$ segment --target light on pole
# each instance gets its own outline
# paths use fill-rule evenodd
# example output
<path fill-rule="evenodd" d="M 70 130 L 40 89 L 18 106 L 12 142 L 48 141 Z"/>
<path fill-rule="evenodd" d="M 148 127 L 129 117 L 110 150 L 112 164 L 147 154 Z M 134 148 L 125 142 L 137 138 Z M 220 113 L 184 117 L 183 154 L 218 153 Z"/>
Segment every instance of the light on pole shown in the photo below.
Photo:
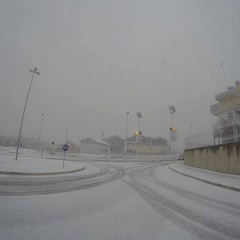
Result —
<path fill-rule="evenodd" d="M 139 155 L 139 145 L 141 142 L 141 137 L 142 137 L 140 129 L 140 119 L 142 118 L 142 114 L 139 112 L 136 113 L 138 120 L 138 131 L 137 131 L 135 136 L 136 136 L 137 151 L 137 155 Z"/>
<path fill-rule="evenodd" d="M 140 132 L 140 119 L 142 118 L 142 114 L 139 112 L 136 113 L 136 114 L 138 118 L 138 132 Z"/>
<path fill-rule="evenodd" d="M 174 126 L 174 120 L 173 115 L 176 111 L 175 106 L 173 105 L 171 106 L 169 106 L 169 112 L 171 113 L 172 117 L 172 125 L 170 129 L 170 139 L 172 142 L 172 154 L 174 158 L 175 149 L 176 133 L 176 128 Z"/>
<path fill-rule="evenodd" d="M 38 148 L 38 153 L 40 149 L 41 133 L 42 129 L 43 121 L 44 114 L 41 114 L 42 118 L 41 116 L 41 122 L 40 126 L 39 135 Z"/>
<path fill-rule="evenodd" d="M 20 128 L 19 133 L 17 145 L 16 155 L 15 159 L 16 161 L 18 157 L 18 153 L 20 141 L 22 128 L 23 122 L 24 117 L 27 103 L 28 99 L 32 84 L 35 74 L 39 75 L 41 73 L 37 72 L 37 67 L 35 67 L 34 70 L 31 70 L 29 71 L 33 73 L 32 77 L 28 91 L 24 106 L 23 112 L 21 120 Z"/>
<path fill-rule="evenodd" d="M 129 112 L 127 112 L 126 115 L 126 131 L 125 146 L 125 160 L 127 160 L 127 146 L 128 132 L 128 118 Z"/>

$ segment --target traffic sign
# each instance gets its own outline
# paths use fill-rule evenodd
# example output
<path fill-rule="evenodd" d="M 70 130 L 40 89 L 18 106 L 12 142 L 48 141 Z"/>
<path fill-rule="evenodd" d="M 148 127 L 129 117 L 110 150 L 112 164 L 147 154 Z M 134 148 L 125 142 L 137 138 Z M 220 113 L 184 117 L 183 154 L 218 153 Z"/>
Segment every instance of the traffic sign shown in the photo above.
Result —
<path fill-rule="evenodd" d="M 68 149 L 68 145 L 66 144 L 65 143 L 62 147 L 62 148 L 65 153 Z"/>

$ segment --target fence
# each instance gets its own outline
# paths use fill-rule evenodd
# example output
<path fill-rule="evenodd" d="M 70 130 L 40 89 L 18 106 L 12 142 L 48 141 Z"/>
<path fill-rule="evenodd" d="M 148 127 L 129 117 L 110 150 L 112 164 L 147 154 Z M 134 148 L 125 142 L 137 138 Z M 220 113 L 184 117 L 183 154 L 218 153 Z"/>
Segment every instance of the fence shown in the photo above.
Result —
<path fill-rule="evenodd" d="M 237 142 L 240 141 L 240 120 L 226 120 L 222 119 L 213 125 L 212 129 L 209 130 L 195 135 L 190 136 L 185 139 L 185 149 L 189 149 L 202 147 L 209 146 L 224 144 Z"/>

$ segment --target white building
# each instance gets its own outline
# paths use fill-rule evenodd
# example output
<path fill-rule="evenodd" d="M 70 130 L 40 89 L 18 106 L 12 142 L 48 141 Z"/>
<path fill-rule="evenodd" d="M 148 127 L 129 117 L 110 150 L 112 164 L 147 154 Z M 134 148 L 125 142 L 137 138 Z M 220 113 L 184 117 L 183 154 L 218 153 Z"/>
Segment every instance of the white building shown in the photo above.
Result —
<path fill-rule="evenodd" d="M 237 81 L 235 86 L 228 89 L 228 90 L 216 95 L 215 94 L 215 99 L 219 102 L 215 104 L 210 106 L 211 113 L 216 116 L 220 118 L 219 119 L 218 123 L 214 125 L 215 134 L 214 138 L 220 137 L 220 134 L 222 139 L 222 143 L 233 142 L 235 142 L 239 140 L 240 128 L 240 82 L 238 81 Z"/>
<path fill-rule="evenodd" d="M 83 139 L 80 144 L 80 153 L 84 153 L 99 154 L 106 154 L 111 153 L 111 145 L 105 142 L 101 141 L 94 140 L 90 138 L 85 138 L 87 139 Z"/>
<path fill-rule="evenodd" d="M 219 94 L 215 95 L 215 99 L 219 102 L 215 104 L 210 106 L 211 112 L 213 115 L 217 116 L 221 119 L 230 120 L 240 120 L 240 84 L 237 80 L 235 87 L 232 87 L 225 91 Z"/>

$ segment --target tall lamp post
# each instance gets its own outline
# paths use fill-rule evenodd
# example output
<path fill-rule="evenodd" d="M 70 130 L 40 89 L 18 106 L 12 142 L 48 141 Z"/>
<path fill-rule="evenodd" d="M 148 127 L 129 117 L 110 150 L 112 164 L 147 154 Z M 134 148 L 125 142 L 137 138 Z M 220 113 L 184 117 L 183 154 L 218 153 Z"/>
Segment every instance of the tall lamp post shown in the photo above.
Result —
<path fill-rule="evenodd" d="M 126 131 L 125 146 L 125 160 L 127 160 L 127 146 L 128 132 L 128 118 L 129 112 L 127 112 L 126 115 Z"/>
<path fill-rule="evenodd" d="M 142 114 L 139 112 L 136 113 L 136 114 L 138 118 L 138 132 L 140 132 L 140 119 L 142 118 Z"/>
<path fill-rule="evenodd" d="M 28 91 L 27 96 L 26 98 L 24 107 L 21 121 L 19 133 L 17 145 L 16 155 L 15 159 L 16 161 L 18 157 L 18 153 L 20 141 L 22 128 L 23 122 L 24 117 L 27 103 L 28 99 L 32 84 L 35 74 L 39 75 L 41 73 L 37 72 L 37 67 L 35 67 L 34 70 L 30 70 L 30 72 L 34 73 L 32 75 L 32 77 Z"/>
<path fill-rule="evenodd" d="M 174 126 L 174 120 L 173 115 L 176 111 L 175 106 L 173 105 L 171 106 L 169 106 L 169 112 L 171 113 L 172 117 L 172 127 L 170 129 L 170 139 L 172 142 L 172 154 L 174 158 L 175 149 L 176 133 L 176 128 Z"/>
<path fill-rule="evenodd" d="M 43 121 L 44 114 L 42 112 L 41 117 L 42 115 L 41 119 L 41 123 L 40 126 L 39 135 L 38 148 L 38 153 L 40 149 L 41 133 L 42 129 Z"/>
<path fill-rule="evenodd" d="M 138 120 L 138 131 L 136 133 L 136 137 L 137 149 L 137 153 L 139 156 L 139 145 L 141 142 L 141 138 L 140 123 L 140 119 L 142 118 L 142 114 L 139 112 L 136 113 Z"/>

